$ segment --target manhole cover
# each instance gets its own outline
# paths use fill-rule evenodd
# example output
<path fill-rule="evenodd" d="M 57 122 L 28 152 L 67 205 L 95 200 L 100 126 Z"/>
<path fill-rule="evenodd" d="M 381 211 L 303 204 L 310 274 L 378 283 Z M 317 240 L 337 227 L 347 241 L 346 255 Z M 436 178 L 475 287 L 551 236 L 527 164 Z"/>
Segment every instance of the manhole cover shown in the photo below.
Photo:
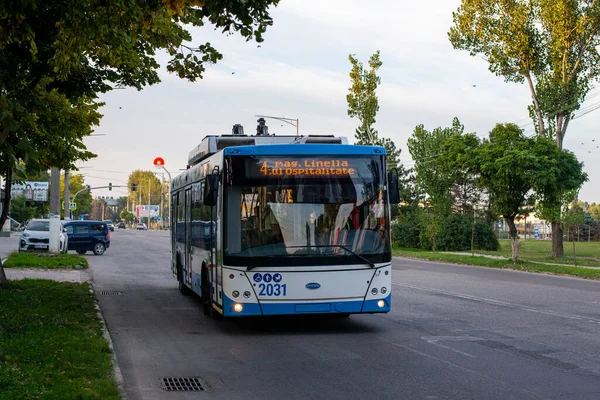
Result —
<path fill-rule="evenodd" d="M 113 295 L 111 296 L 118 295 L 122 295 L 123 293 L 124 292 L 116 291 L 100 291 L 101 295 Z"/>
<path fill-rule="evenodd" d="M 204 383 L 197 377 L 179 378 L 181 377 L 167 377 L 162 379 L 162 389 L 166 391 L 202 391 L 206 390 Z"/>

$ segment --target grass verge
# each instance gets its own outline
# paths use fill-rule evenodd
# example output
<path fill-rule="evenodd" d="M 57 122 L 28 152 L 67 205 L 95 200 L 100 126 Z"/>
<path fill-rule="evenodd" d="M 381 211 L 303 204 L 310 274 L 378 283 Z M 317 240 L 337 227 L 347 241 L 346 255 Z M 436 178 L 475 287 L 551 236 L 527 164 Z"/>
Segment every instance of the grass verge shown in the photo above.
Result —
<path fill-rule="evenodd" d="M 567 267 L 545 264 L 536 264 L 525 261 L 520 261 L 515 264 L 511 260 L 486 258 L 482 256 L 460 255 L 437 253 L 415 249 L 397 248 L 393 249 L 393 256 L 423 259 L 432 261 L 436 261 L 493 268 L 508 269 L 531 272 L 548 273 L 558 275 L 566 275 L 579 277 L 589 279 L 595 279 L 600 280 L 600 270 L 598 269 L 571 267 Z"/>
<path fill-rule="evenodd" d="M 111 353 L 107 342 L 102 335 L 101 325 L 88 284 L 59 283 L 51 281 L 26 279 L 28 280 L 11 281 L 7 290 L 0 290 L 0 397 L 5 400 L 33 398 L 48 399 L 121 399 L 112 373 Z"/>
<path fill-rule="evenodd" d="M 552 249 L 552 244 L 550 240 L 535 240 L 529 239 L 520 241 L 519 246 L 519 257 L 526 260 L 542 262 L 546 264 L 573 264 L 572 242 L 564 241 L 564 257 L 561 259 L 554 259 L 551 257 Z M 577 265 L 600 267 L 600 242 L 575 242 L 577 261 Z M 500 248 L 497 252 L 476 250 L 474 253 L 503 256 L 509 258 L 511 257 L 511 245 L 509 240 L 500 240 Z"/>
<path fill-rule="evenodd" d="M 3 263 L 4 268 L 34 268 L 57 269 L 77 269 L 88 268 L 88 262 L 86 258 L 76 254 L 62 254 L 40 253 L 18 252 L 12 252 L 9 256 Z"/>

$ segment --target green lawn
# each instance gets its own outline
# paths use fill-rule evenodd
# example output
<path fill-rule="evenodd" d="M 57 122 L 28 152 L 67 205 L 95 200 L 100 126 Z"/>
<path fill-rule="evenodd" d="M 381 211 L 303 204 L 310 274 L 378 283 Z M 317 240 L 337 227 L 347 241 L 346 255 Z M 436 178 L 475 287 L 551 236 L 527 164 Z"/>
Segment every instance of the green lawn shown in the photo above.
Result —
<path fill-rule="evenodd" d="M 86 258 L 76 254 L 59 254 L 59 255 L 48 253 L 12 252 L 6 260 L 2 261 L 5 268 L 38 268 L 55 269 L 88 268 L 88 262 Z"/>
<path fill-rule="evenodd" d="M 564 253 L 565 257 L 561 259 L 553 259 L 551 256 L 551 240 L 526 240 L 519 243 L 519 258 L 526 260 L 542 262 L 546 263 L 573 264 L 573 250 L 571 242 L 564 242 Z M 595 266 L 600 267 L 600 242 L 575 242 L 575 247 L 578 265 L 591 266 Z M 511 246 L 509 240 L 500 240 L 500 249 L 498 252 L 476 251 L 476 253 L 494 255 L 499 255 L 507 257 L 511 257 Z"/>
<path fill-rule="evenodd" d="M 492 268 L 511 269 L 523 271 L 547 273 L 559 275 L 566 275 L 575 276 L 588 279 L 600 279 L 600 269 L 566 267 L 544 264 L 536 264 L 525 261 L 520 261 L 514 265 L 511 260 L 503 259 L 493 259 L 480 256 L 472 256 L 469 254 L 462 255 L 454 254 L 440 253 L 415 249 L 393 248 L 393 256 L 424 259 L 432 261 L 438 261 L 450 263 L 479 266 Z"/>
<path fill-rule="evenodd" d="M 60 283 L 51 281 L 26 279 L 18 281 L 11 281 L 7 290 L 0 290 L 0 396 L 3 400 L 22 399 L 100 399 L 104 400 L 121 399 L 112 373 L 112 358 L 109 346 L 102 334 L 101 325 L 88 284 Z"/>

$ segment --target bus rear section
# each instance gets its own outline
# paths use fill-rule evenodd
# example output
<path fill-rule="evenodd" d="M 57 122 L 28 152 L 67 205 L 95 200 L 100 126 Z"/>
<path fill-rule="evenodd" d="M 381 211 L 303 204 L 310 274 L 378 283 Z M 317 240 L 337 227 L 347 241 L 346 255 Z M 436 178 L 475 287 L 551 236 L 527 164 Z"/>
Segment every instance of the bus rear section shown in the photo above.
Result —
<path fill-rule="evenodd" d="M 343 314 L 389 312 L 391 304 L 391 260 L 389 212 L 385 165 L 385 149 L 378 147 L 342 145 L 306 145 L 243 146 L 224 149 L 224 168 L 222 182 L 222 247 L 221 284 L 212 288 L 220 291 L 223 300 L 217 309 L 225 316 L 331 313 Z"/>

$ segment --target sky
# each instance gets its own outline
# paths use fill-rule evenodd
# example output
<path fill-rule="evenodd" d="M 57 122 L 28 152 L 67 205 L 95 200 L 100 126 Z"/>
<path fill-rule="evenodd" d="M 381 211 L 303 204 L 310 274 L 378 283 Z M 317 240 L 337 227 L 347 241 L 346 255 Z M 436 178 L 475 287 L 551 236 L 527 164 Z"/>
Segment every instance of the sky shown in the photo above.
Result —
<path fill-rule="evenodd" d="M 381 136 L 391 138 L 402 151 L 400 160 L 408 167 L 413 165 L 406 143 L 417 125 L 424 125 L 427 130 L 449 126 L 456 115 L 467 131 L 486 136 L 496 123 L 514 122 L 523 127 L 527 135 L 534 134 L 527 110 L 531 95 L 525 85 L 509 83 L 489 72 L 487 63 L 482 59 L 452 48 L 447 35 L 460 0 L 380 0 L 368 2 L 360 0 L 283 0 L 272 11 L 274 25 L 265 33 L 263 43 L 248 42 L 237 36 L 226 36 L 210 27 L 192 29 L 193 45 L 209 42 L 223 54 L 223 61 L 208 66 L 203 80 L 191 83 L 161 70 L 161 83 L 138 91 L 134 89 L 114 90 L 101 98 L 106 104 L 101 111 L 104 116 L 94 136 L 85 139 L 85 145 L 99 157 L 77 164 L 91 186 L 125 185 L 130 172 L 137 169 L 154 170 L 152 163 L 155 157 L 162 156 L 173 177 L 186 167 L 188 153 L 205 135 L 230 134 L 233 124 L 243 124 L 246 134 L 256 133 L 256 114 L 299 119 L 300 134 L 331 134 L 348 137 L 351 143 L 358 121 L 347 116 L 346 94 L 350 85 L 348 55 L 354 54 L 367 65 L 370 55 L 380 49 L 383 64 L 379 72 L 382 82 L 378 90 L 380 108 L 375 126 Z M 579 198 L 591 202 L 600 202 L 600 139 L 596 133 L 600 118 L 600 110 L 575 118 L 569 126 L 564 143 L 584 164 L 590 180 L 582 187 Z M 295 134 L 295 127 L 273 120 L 266 120 L 271 134 Z M 119 197 L 126 194 L 127 188 L 109 190 L 93 190 L 94 195 Z M 594 98 L 600 91 L 597 86 L 581 109 L 596 105 L 600 98 Z M 168 58 L 160 54 L 159 61 L 164 66 Z"/>

